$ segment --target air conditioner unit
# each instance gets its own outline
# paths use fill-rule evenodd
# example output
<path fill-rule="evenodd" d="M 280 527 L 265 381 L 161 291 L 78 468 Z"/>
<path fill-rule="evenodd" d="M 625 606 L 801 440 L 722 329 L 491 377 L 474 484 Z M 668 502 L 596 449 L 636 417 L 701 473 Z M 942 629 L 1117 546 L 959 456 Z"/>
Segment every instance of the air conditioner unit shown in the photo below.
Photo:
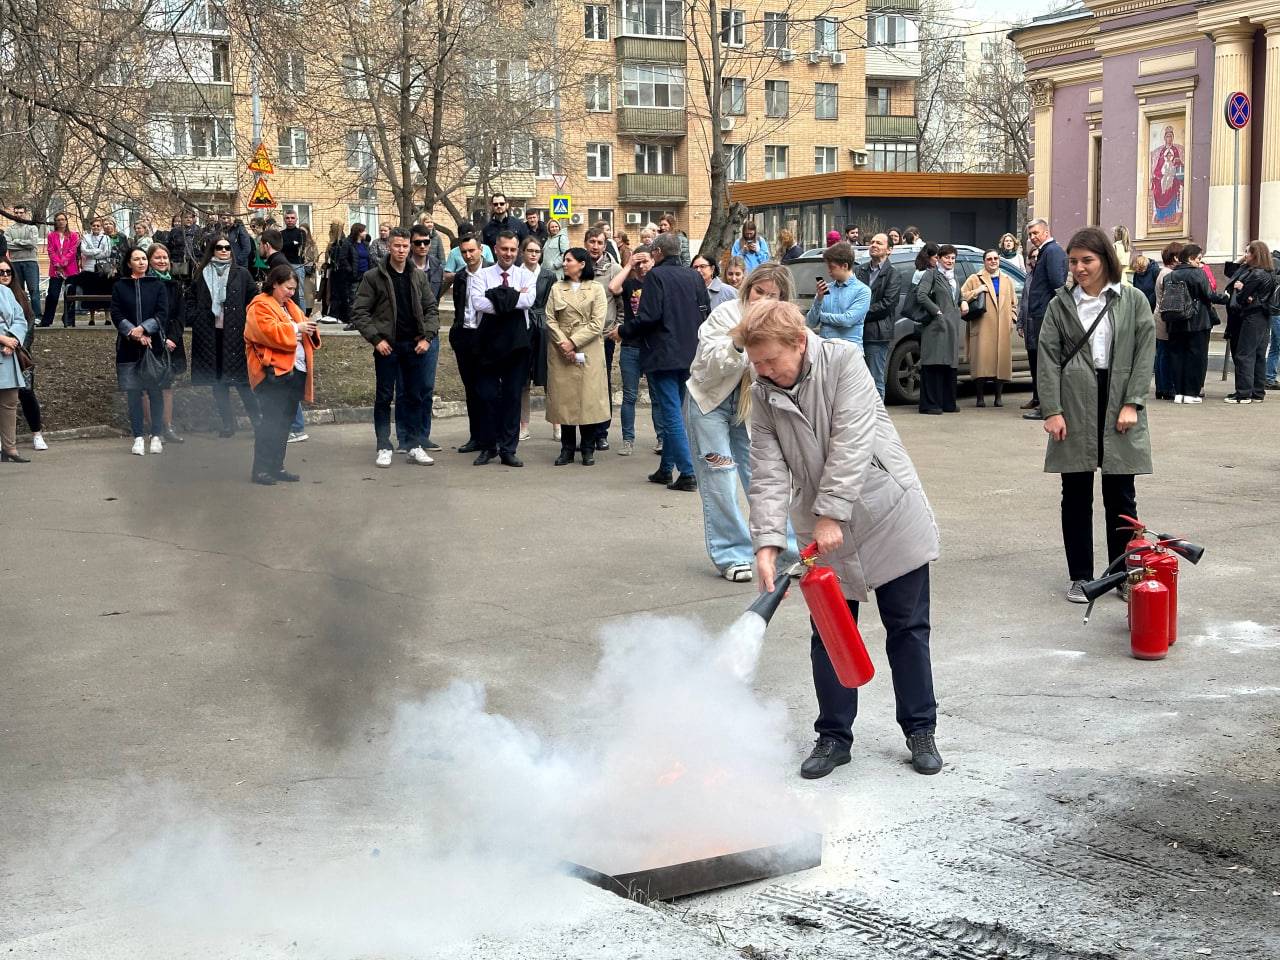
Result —
<path fill-rule="evenodd" d="M 793 62 L 795 60 L 796 54 L 794 50 L 789 48 L 780 48 L 777 52 L 777 56 L 779 60 L 785 63 Z"/>
<path fill-rule="evenodd" d="M 377 188 L 372 186 L 364 186 L 359 188 L 358 193 L 358 197 L 361 201 L 370 202 L 376 202 L 378 198 Z"/>
<path fill-rule="evenodd" d="M 732 131 L 736 124 L 736 119 L 731 116 L 722 116 L 720 120 L 720 129 L 725 132 Z"/>
<path fill-rule="evenodd" d="M 820 63 L 822 56 L 820 51 L 815 50 L 808 53 L 808 60 L 810 64 L 816 64 Z"/>
<path fill-rule="evenodd" d="M 510 215 L 514 216 L 518 219 L 523 219 L 525 215 L 525 208 L 513 208 Z"/>
<path fill-rule="evenodd" d="M 576 226 L 583 224 L 583 215 L 579 213 L 573 213 L 570 218 L 570 224 Z"/>
<path fill-rule="evenodd" d="M 851 149 L 852 161 L 854 166 L 866 166 L 869 162 L 869 157 L 866 151 Z"/>
<path fill-rule="evenodd" d="M 831 53 L 831 61 L 832 65 L 844 65 L 847 61 L 847 53 L 836 51 Z"/>
<path fill-rule="evenodd" d="M 625 221 L 627 225 L 640 225 L 644 223 L 644 217 L 639 213 L 629 212 L 625 214 Z"/>

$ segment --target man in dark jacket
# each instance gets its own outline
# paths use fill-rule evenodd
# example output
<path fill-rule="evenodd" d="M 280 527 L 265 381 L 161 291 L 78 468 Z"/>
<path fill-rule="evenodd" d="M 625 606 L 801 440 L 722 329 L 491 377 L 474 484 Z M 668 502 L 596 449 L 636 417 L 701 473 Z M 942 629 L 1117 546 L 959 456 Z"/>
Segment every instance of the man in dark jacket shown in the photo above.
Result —
<path fill-rule="evenodd" d="M 1038 250 L 1038 260 L 1028 284 L 1028 313 L 1024 333 L 1033 385 L 1033 398 L 1023 405 L 1025 419 L 1042 420 L 1039 410 L 1040 402 L 1034 386 L 1037 381 L 1038 355 L 1037 345 L 1039 332 L 1047 308 L 1058 290 L 1066 283 L 1068 269 L 1066 253 L 1051 235 L 1048 223 L 1043 219 L 1035 219 L 1027 226 L 1029 240 Z"/>
<path fill-rule="evenodd" d="M 363 276 L 353 304 L 352 319 L 358 330 L 374 347 L 375 385 L 374 422 L 377 446 L 376 465 L 383 468 L 391 466 L 393 451 L 390 436 L 391 406 L 398 378 L 403 383 L 404 405 L 408 431 L 407 461 L 412 464 L 430 464 L 434 462 L 425 450 L 422 418 L 424 371 L 428 351 L 439 330 L 438 308 L 425 274 L 409 261 L 410 239 L 407 229 L 396 227 L 388 235 L 388 258 L 371 267 Z"/>
<path fill-rule="evenodd" d="M 862 343 L 865 359 L 881 399 L 885 399 L 885 381 L 887 361 L 899 312 L 901 280 L 888 258 L 889 248 L 887 234 L 877 233 L 871 239 L 869 245 L 870 261 L 854 266 L 854 275 L 871 289 L 871 302 L 864 320 Z"/>
<path fill-rule="evenodd" d="M 522 243 L 528 234 L 528 230 L 524 223 L 509 213 L 509 204 L 504 194 L 496 193 L 491 196 L 490 203 L 491 215 L 489 220 L 482 229 L 482 242 L 493 251 L 498 236 L 501 232 L 510 231 L 516 235 L 518 243 Z"/>
<path fill-rule="evenodd" d="M 232 254 L 237 265 L 249 269 L 254 255 L 254 243 L 244 225 L 229 212 L 224 212 L 221 216 L 222 231 L 232 245 Z"/>
<path fill-rule="evenodd" d="M 410 229 L 411 252 L 410 261 L 415 268 L 423 272 L 433 295 L 438 302 L 440 298 L 443 280 L 443 263 L 430 253 L 431 243 L 430 231 L 424 224 L 415 224 Z M 431 440 L 432 411 L 440 345 L 440 337 L 432 337 L 423 368 L 423 401 L 422 422 L 423 448 L 429 453 L 438 451 L 442 448 Z M 408 417 L 403 384 L 398 377 L 396 388 L 395 413 L 398 447 L 405 452 L 409 451 Z"/>
<path fill-rule="evenodd" d="M 711 311 L 705 284 L 696 273 L 679 265 L 680 241 L 673 233 L 659 234 L 652 244 L 654 265 L 646 277 L 639 311 L 634 321 L 627 321 L 615 330 L 614 337 L 620 340 L 639 340 L 641 368 L 648 378 L 657 407 L 656 416 L 664 437 L 660 468 L 648 477 L 650 482 L 665 484 L 670 490 L 697 491 L 690 450 L 682 413 L 686 383 L 697 348 L 699 327 Z M 679 473 L 678 479 L 673 478 L 673 469 Z"/>
<path fill-rule="evenodd" d="M 477 365 L 476 348 L 479 319 L 472 308 L 470 297 L 473 287 L 480 283 L 480 275 L 484 264 L 481 244 L 473 232 L 460 232 L 459 239 L 455 247 L 464 266 L 454 275 L 452 285 L 454 313 L 449 332 L 449 341 L 463 386 L 469 426 L 469 439 L 457 449 L 459 453 L 479 452 L 478 439 L 483 433 L 480 423 L 480 401 L 475 390 Z"/>

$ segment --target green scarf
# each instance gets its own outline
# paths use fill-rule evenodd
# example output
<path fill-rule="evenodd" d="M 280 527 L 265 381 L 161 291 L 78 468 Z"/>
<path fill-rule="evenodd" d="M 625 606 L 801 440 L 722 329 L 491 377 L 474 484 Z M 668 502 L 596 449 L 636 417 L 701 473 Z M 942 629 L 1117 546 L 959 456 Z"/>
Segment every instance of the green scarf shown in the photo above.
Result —
<path fill-rule="evenodd" d="M 172 277 L 170 272 L 161 272 L 151 267 L 148 272 L 149 276 L 155 277 L 168 282 Z"/>

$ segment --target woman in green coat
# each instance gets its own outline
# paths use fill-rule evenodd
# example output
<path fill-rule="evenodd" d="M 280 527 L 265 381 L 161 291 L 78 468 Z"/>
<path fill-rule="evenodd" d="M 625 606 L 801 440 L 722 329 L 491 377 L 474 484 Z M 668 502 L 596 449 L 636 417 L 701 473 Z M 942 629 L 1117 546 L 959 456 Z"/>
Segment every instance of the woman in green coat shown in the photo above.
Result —
<path fill-rule="evenodd" d="M 1122 283 L 1123 271 L 1109 237 L 1095 226 L 1078 231 L 1066 246 L 1071 282 L 1059 290 L 1047 309 L 1040 335 L 1037 382 L 1045 428 L 1049 438 L 1044 471 L 1062 474 L 1061 524 L 1070 581 L 1066 599 L 1079 603 L 1087 602 L 1081 586 L 1094 575 L 1092 515 L 1094 474 L 1100 467 L 1109 560 L 1124 552 L 1129 535 L 1121 529 L 1120 515 L 1136 516 L 1135 475 L 1153 473 L 1145 404 L 1154 369 L 1155 327 L 1149 303 L 1142 291 Z"/>

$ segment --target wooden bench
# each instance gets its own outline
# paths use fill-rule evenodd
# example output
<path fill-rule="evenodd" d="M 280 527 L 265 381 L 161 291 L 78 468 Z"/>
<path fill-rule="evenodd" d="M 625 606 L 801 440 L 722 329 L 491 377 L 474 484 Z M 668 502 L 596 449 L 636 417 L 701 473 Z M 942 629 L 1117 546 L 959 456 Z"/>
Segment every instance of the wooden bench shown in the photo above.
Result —
<path fill-rule="evenodd" d="M 78 292 L 74 294 L 67 294 L 65 298 L 71 310 L 82 305 L 88 308 L 91 321 L 95 318 L 97 312 L 101 310 L 107 314 L 107 321 L 109 326 L 110 306 L 112 298 L 110 294 L 87 294 Z"/>

